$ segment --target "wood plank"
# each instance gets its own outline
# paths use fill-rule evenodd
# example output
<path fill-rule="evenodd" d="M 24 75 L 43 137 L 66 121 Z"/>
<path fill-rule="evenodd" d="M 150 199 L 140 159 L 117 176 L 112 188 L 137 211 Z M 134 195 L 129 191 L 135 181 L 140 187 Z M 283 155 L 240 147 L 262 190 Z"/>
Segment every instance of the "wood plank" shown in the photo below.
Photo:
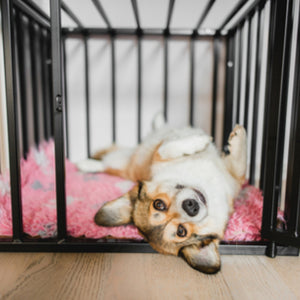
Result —
<path fill-rule="evenodd" d="M 276 257 L 276 259 L 269 259 L 270 261 L 269 262 L 279 275 L 284 283 L 288 286 L 298 299 L 300 299 L 300 257 Z"/>
<path fill-rule="evenodd" d="M 125 299 L 138 299 L 228 299 L 232 298 L 228 288 L 221 273 L 211 276 L 199 273 L 191 268 L 181 259 L 177 257 L 154 254 L 125 254 L 123 255 L 114 255 L 112 262 L 112 267 L 111 271 L 106 278 L 107 283 L 106 287 L 119 287 L 117 288 L 109 288 L 106 292 L 104 299 Z"/>
<path fill-rule="evenodd" d="M 44 299 L 73 299 L 189 299 L 295 299 L 300 298 L 299 280 L 300 276 L 300 259 L 293 257 L 279 257 L 272 259 L 262 256 L 222 256 L 222 271 L 215 275 L 206 275 L 198 272 L 189 267 L 183 260 L 177 257 L 154 254 L 138 254 L 130 253 L 126 254 L 78 253 L 0 253 L 0 299 Z"/>
<path fill-rule="evenodd" d="M 230 289 L 234 299 L 297 299 L 295 295 L 283 281 L 271 264 L 271 259 L 264 256 L 223 256 L 223 264 L 222 273 Z"/>

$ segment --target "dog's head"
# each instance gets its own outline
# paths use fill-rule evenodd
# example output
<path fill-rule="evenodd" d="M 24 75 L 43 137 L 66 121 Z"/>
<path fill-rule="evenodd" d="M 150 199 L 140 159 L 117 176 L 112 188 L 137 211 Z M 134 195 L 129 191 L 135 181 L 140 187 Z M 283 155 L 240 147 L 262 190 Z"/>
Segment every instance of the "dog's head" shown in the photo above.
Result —
<path fill-rule="evenodd" d="M 216 273 L 220 268 L 220 258 L 218 249 L 219 241 L 223 234 L 227 221 L 228 213 L 228 209 L 223 207 L 215 207 L 213 210 L 210 203 L 209 195 L 211 191 L 169 182 L 164 182 L 156 183 L 152 181 L 148 182 L 141 182 L 125 195 L 113 201 L 106 203 L 98 212 L 95 217 L 96 224 L 104 226 L 114 226 L 131 223 L 135 224 L 141 234 L 155 250 L 162 253 L 182 256 L 193 268 L 206 273 Z"/>

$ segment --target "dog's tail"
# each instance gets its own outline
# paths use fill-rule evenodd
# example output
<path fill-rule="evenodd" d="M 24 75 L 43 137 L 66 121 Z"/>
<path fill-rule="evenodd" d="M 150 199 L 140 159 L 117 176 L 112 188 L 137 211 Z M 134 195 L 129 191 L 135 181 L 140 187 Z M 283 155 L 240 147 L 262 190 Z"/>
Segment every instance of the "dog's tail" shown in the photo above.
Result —
<path fill-rule="evenodd" d="M 155 131 L 161 129 L 161 128 L 166 126 L 166 120 L 164 114 L 161 112 L 160 112 L 156 114 L 152 122 L 152 129 Z"/>

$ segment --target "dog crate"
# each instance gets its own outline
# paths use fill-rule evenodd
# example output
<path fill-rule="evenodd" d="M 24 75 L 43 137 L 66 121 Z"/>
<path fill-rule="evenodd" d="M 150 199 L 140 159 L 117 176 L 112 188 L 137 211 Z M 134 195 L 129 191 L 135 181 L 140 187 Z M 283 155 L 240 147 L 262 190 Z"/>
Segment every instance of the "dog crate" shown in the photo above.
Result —
<path fill-rule="evenodd" d="M 91 113 L 95 110 L 91 106 L 91 68 L 95 62 L 90 57 L 90 41 L 106 41 L 108 54 L 105 60 L 110 70 L 106 78 L 109 88 L 107 105 L 111 108 L 104 113 L 110 117 L 103 131 L 109 134 L 112 142 L 118 142 L 118 122 L 123 128 L 129 119 L 119 122 L 118 110 L 122 103 L 118 97 L 117 71 L 118 63 L 117 55 L 118 41 L 123 40 L 133 41 L 136 75 L 127 74 L 129 81 L 135 84 L 134 111 L 135 134 L 130 137 L 139 142 L 143 135 L 144 105 L 155 106 L 144 98 L 145 80 L 147 70 L 142 59 L 145 42 L 149 39 L 158 41 L 161 48 L 161 108 L 166 118 L 175 118 L 170 110 L 173 94 L 169 76 L 174 76 L 174 70 L 170 70 L 170 52 L 173 41 L 182 41 L 188 52 L 184 78 L 188 83 L 187 96 L 176 104 L 182 112 L 181 105 L 185 106 L 186 124 L 198 127 L 197 118 L 201 111 L 207 115 L 207 111 L 199 103 L 196 90 L 202 81 L 208 80 L 210 110 L 208 120 L 210 133 L 220 145 L 226 146 L 227 138 L 235 123 L 242 123 L 248 132 L 249 144 L 249 182 L 260 187 L 264 195 L 262 220 L 261 241 L 251 242 L 223 242 L 220 246 L 220 254 L 266 254 L 273 257 L 277 255 L 298 255 L 300 224 L 300 84 L 300 59 L 299 0 L 239 0 L 229 1 L 225 9 L 221 0 L 191 1 L 161 1 L 165 8 L 149 11 L 148 15 L 155 19 L 158 11 L 164 11 L 164 26 L 153 28 L 144 27 L 139 0 L 124 1 L 121 8 L 115 6 L 116 10 L 130 10 L 135 24 L 129 28 L 114 26 L 105 5 L 99 0 L 90 0 L 101 25 L 96 27 L 84 26 L 79 12 L 75 13 L 71 6 L 60 0 L 50 0 L 50 15 L 31 0 L 1 0 L 1 9 L 6 95 L 6 100 L 7 114 L 3 113 L 7 118 L 12 219 L 12 237 L 1 237 L 0 242 L 0 251 L 43 251 L 144 252 L 155 252 L 148 244 L 142 241 L 80 238 L 73 238 L 67 234 L 67 216 L 65 175 L 65 158 L 72 152 L 71 137 L 72 125 L 70 119 L 75 104 L 69 92 L 76 89 L 76 84 L 70 85 L 68 67 L 71 58 L 67 47 L 70 40 L 80 41 L 82 48 L 82 70 L 72 69 L 72 73 L 80 73 L 82 77 L 85 121 L 79 126 L 85 130 L 84 144 L 86 156 L 91 156 L 92 134 Z M 24 234 L 22 204 L 22 184 L 20 166 L 20 159 L 26 160 L 30 147 L 53 138 L 55 147 L 55 162 L 57 226 L 57 236 L 49 238 L 33 238 Z M 172 17 L 188 8 L 197 21 L 188 28 L 179 29 L 172 26 Z M 210 68 L 197 58 L 197 47 L 204 43 L 209 45 L 211 61 Z M 61 26 L 61 13 L 68 16 L 75 26 Z M 278 207 L 282 208 L 284 220 L 282 226 L 278 226 Z M 205 65 L 206 69 L 199 80 L 196 75 Z M 147 3 L 149 10 L 159 2 Z M 211 27 L 207 21 L 209 17 L 213 19 Z"/>

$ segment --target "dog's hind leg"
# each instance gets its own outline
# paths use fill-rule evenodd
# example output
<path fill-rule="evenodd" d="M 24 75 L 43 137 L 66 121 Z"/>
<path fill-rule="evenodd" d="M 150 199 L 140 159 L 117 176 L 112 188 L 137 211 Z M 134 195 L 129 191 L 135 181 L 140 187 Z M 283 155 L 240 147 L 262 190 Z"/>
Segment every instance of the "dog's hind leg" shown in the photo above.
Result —
<path fill-rule="evenodd" d="M 78 168 L 81 172 L 105 172 L 110 174 L 119 176 L 126 177 L 124 174 L 124 170 L 126 170 L 132 155 L 134 149 L 128 148 L 118 148 L 116 145 L 111 147 L 100 151 L 95 154 L 92 159 L 88 159 L 81 161 L 76 164 Z"/>
<path fill-rule="evenodd" d="M 237 124 L 229 136 L 228 143 L 228 154 L 224 154 L 224 161 L 227 168 L 230 173 L 234 177 L 242 184 L 244 183 L 245 179 L 247 163 L 247 139 L 246 132 L 243 126 Z"/>

